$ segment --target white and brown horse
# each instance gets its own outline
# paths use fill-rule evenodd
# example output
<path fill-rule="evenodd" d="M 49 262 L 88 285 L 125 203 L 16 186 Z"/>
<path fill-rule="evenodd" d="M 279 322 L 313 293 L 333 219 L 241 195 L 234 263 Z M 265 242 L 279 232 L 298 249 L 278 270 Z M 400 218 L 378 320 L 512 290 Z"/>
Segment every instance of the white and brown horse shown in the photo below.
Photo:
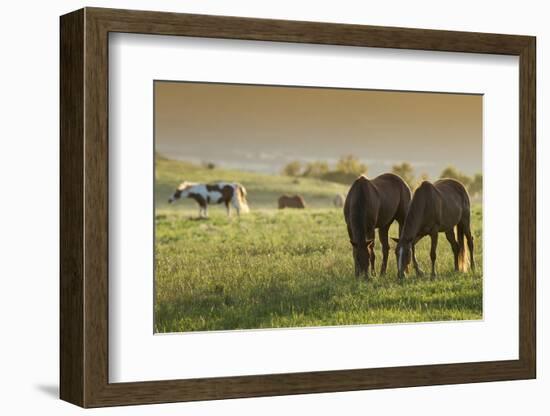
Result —
<path fill-rule="evenodd" d="M 236 209 L 238 216 L 242 213 L 248 213 L 249 209 L 246 198 L 246 190 L 240 183 L 231 183 L 221 182 L 210 184 L 204 184 L 188 182 L 183 182 L 178 187 L 174 193 L 167 202 L 172 203 L 181 198 L 190 198 L 195 200 L 199 206 L 199 217 L 208 217 L 208 205 L 224 203 L 226 207 L 228 217 L 230 214 L 230 203 Z"/>

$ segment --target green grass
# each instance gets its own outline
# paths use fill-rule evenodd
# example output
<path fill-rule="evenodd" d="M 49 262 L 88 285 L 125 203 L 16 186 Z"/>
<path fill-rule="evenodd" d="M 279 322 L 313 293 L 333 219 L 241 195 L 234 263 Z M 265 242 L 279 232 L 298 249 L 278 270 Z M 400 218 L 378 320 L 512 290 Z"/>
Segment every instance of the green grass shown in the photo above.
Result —
<path fill-rule="evenodd" d="M 155 198 L 157 210 L 165 210 L 181 212 L 183 210 L 193 215 L 197 215 L 198 210 L 196 202 L 189 200 L 185 200 L 175 205 L 168 204 L 167 199 L 175 190 L 178 185 L 185 180 L 195 182 L 206 182 L 227 181 L 243 183 L 248 193 L 247 199 L 252 210 L 259 208 L 277 208 L 277 199 L 283 194 L 291 194 L 300 193 L 304 197 L 308 207 L 323 208 L 332 206 L 332 200 L 337 193 L 343 193 L 347 192 L 348 187 L 341 184 L 310 178 L 296 178 L 283 176 L 262 174 L 251 172 L 217 169 L 210 170 L 190 163 L 156 158 L 156 175 Z M 217 210 L 214 205 L 213 211 Z"/>
<path fill-rule="evenodd" d="M 335 193 L 345 191 L 346 186 L 303 178 L 296 184 L 289 178 L 236 171 L 206 170 L 193 165 L 167 160 L 157 160 L 156 277 L 155 328 L 157 332 L 177 332 L 214 330 L 386 323 L 481 319 L 482 315 L 482 265 L 481 206 L 474 207 L 473 221 L 478 269 L 476 274 L 454 273 L 450 246 L 442 234 L 438 241 L 438 278 L 409 276 L 403 284 L 396 281 L 395 254 L 391 250 L 387 276 L 374 278 L 368 283 L 354 277 L 351 250 L 341 209 L 331 208 L 331 200 Z M 182 179 L 199 181 L 228 180 L 240 181 L 248 190 L 252 213 L 239 217 L 226 217 L 224 208 L 211 205 L 209 220 L 196 220 L 197 206 L 192 200 L 180 205 L 167 205 L 164 201 Z M 284 192 L 302 194 L 311 208 L 304 210 L 275 210 L 277 197 Z M 429 239 L 424 239 L 418 245 L 417 256 L 423 269 L 429 271 Z M 381 259 L 380 246 L 377 242 L 377 270 Z M 398 235 L 395 228 L 390 235 Z"/>

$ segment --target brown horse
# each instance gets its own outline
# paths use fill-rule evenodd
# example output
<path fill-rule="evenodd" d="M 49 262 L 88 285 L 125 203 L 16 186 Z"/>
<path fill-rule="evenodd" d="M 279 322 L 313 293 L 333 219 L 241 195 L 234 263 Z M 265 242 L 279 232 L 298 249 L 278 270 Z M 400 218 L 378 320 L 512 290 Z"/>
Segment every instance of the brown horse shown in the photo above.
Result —
<path fill-rule="evenodd" d="M 362 175 L 354 181 L 347 195 L 344 206 L 344 214 L 351 245 L 353 246 L 353 256 L 355 264 L 355 273 L 357 277 L 363 273 L 368 280 L 369 262 L 373 273 L 375 264 L 374 243 L 375 228 L 379 228 L 379 237 L 382 247 L 383 256 L 380 274 L 384 275 L 386 271 L 389 250 L 388 233 L 389 229 L 394 220 L 398 222 L 400 232 L 404 221 L 411 198 L 411 192 L 407 184 L 397 175 L 387 173 L 370 180 Z"/>
<path fill-rule="evenodd" d="M 397 242 L 396 253 L 398 260 L 398 277 L 403 278 L 407 267 L 411 259 L 412 247 L 423 237 L 427 235 L 431 236 L 431 248 L 430 255 L 432 266 L 431 274 L 433 278 L 436 274 L 435 265 L 438 233 L 444 232 L 451 246 L 454 256 L 454 265 L 455 271 L 467 271 L 470 265 L 475 270 L 473 239 L 470 228 L 470 201 L 468 193 L 461 183 L 453 179 L 442 179 L 432 183 L 424 181 L 415 192 L 410 205 L 399 239 L 393 239 Z"/>
<path fill-rule="evenodd" d="M 294 208 L 303 209 L 306 207 L 305 202 L 302 196 L 298 195 L 291 196 L 287 195 L 282 195 L 278 200 L 278 207 L 279 209 L 288 208 Z"/>

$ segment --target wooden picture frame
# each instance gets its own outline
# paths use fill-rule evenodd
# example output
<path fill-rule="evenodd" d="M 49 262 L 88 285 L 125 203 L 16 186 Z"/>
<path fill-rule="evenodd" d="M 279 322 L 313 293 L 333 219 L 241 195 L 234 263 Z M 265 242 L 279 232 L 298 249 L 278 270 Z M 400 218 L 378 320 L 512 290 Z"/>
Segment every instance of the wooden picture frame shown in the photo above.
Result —
<path fill-rule="evenodd" d="M 93 407 L 328 392 L 536 378 L 536 178 L 535 105 L 536 41 L 534 37 L 509 35 L 428 30 L 246 18 L 91 8 L 86 8 L 62 16 L 60 20 L 61 111 L 60 222 L 60 395 L 62 399 L 83 407 Z M 108 374 L 108 104 L 108 36 L 110 32 L 287 42 L 492 54 L 514 55 L 519 57 L 520 182 L 519 323 L 519 359 L 515 360 L 281 374 L 123 383 L 109 383 Z"/>

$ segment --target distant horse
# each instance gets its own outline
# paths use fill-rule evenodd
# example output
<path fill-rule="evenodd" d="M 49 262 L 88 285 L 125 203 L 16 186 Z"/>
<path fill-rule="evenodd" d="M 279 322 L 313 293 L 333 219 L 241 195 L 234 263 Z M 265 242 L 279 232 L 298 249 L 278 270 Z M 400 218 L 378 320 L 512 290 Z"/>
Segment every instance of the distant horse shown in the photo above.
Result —
<path fill-rule="evenodd" d="M 436 273 L 435 269 L 436 253 L 439 232 L 444 232 L 451 246 L 454 256 L 454 265 L 455 271 L 468 271 L 469 265 L 475 270 L 473 239 L 470 228 L 470 199 L 465 187 L 459 182 L 453 179 L 442 179 L 432 183 L 424 181 L 414 193 L 399 239 L 393 239 L 397 242 L 396 253 L 398 260 L 398 278 L 404 277 L 405 269 L 410 262 L 411 248 L 423 237 L 427 235 L 431 236 L 431 247 L 430 256 L 432 265 L 431 274 L 433 278 Z"/>
<path fill-rule="evenodd" d="M 298 195 L 288 196 L 290 195 L 282 195 L 278 200 L 278 207 L 279 209 L 288 208 L 294 208 L 303 209 L 306 207 L 305 202 L 302 196 Z"/>
<path fill-rule="evenodd" d="M 199 205 L 199 217 L 208 217 L 208 204 L 218 204 L 223 202 L 226 207 L 228 217 L 230 214 L 230 202 L 236 210 L 238 215 L 249 212 L 249 209 L 246 198 L 247 193 L 245 188 L 241 184 L 233 183 L 220 182 L 212 184 L 203 184 L 188 182 L 183 182 L 178 187 L 174 193 L 167 202 L 172 203 L 181 198 L 190 198 L 195 200 Z"/>
<path fill-rule="evenodd" d="M 342 194 L 336 194 L 333 200 L 333 203 L 335 207 L 339 208 L 344 206 L 345 200 L 345 196 Z"/>
<path fill-rule="evenodd" d="M 359 276 L 363 273 L 368 280 L 369 272 L 369 261 L 374 274 L 375 258 L 374 247 L 375 229 L 379 228 L 379 237 L 382 247 L 383 256 L 380 274 L 384 275 L 386 271 L 389 251 L 388 231 L 393 221 L 397 221 L 401 230 L 411 198 L 411 192 L 407 184 L 398 176 L 387 172 L 371 180 L 362 175 L 354 181 L 347 195 L 344 206 L 344 214 L 351 245 L 353 246 L 353 256 L 355 264 L 355 275 Z"/>

